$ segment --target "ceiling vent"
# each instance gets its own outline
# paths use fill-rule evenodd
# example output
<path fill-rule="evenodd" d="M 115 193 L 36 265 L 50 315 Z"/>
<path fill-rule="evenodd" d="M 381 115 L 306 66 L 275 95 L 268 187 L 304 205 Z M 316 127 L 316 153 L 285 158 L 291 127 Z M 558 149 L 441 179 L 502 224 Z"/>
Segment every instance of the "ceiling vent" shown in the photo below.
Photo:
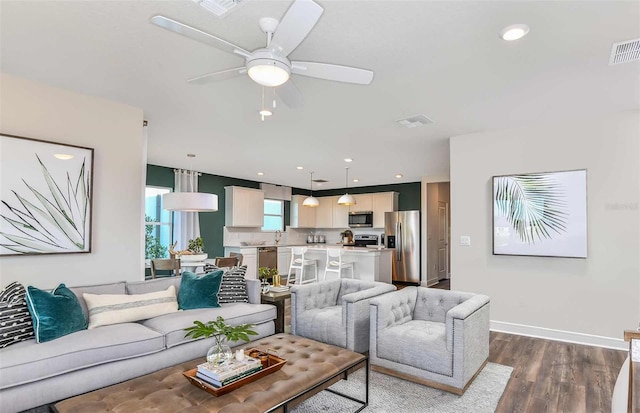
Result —
<path fill-rule="evenodd" d="M 609 65 L 615 65 L 640 60 L 640 39 L 634 39 L 626 41 L 613 44 L 610 58 Z"/>
<path fill-rule="evenodd" d="M 200 5 L 205 9 L 219 17 L 223 17 L 233 10 L 238 6 L 247 0 L 192 0 Z"/>
<path fill-rule="evenodd" d="M 424 115 L 420 114 L 421 115 L 416 115 L 412 116 L 402 119 L 398 120 L 397 123 L 405 127 L 409 128 L 413 128 L 429 124 L 433 124 L 434 122 L 433 120 Z"/>

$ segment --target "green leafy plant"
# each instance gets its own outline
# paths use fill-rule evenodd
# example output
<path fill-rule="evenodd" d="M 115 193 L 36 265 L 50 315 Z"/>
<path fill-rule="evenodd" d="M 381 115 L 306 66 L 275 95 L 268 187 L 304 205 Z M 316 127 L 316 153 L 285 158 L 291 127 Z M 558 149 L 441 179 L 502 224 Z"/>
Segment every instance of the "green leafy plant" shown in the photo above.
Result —
<path fill-rule="evenodd" d="M 186 331 L 185 337 L 198 338 L 205 337 L 203 338 L 215 337 L 217 346 L 221 344 L 225 341 L 234 341 L 243 340 L 248 343 L 251 335 L 258 335 L 258 333 L 253 330 L 254 324 L 242 324 L 235 326 L 231 326 L 225 322 L 224 317 L 218 316 L 216 320 L 205 323 L 198 321 L 193 322 L 194 326 L 183 329 Z"/>
<path fill-rule="evenodd" d="M 157 237 L 153 235 L 154 230 L 156 226 L 154 225 L 145 225 L 145 259 L 162 258 L 166 256 L 167 251 L 167 247 L 162 245 Z M 145 222 L 148 223 L 155 222 L 159 222 L 146 215 L 145 216 Z"/>
<path fill-rule="evenodd" d="M 278 274 L 278 272 L 277 268 L 265 267 L 260 267 L 258 270 L 258 275 L 260 279 L 265 280 L 271 278 L 273 278 L 273 276 Z"/>
<path fill-rule="evenodd" d="M 36 190 L 33 186 L 22 180 L 28 189 L 27 195 L 12 191 L 20 206 L 12 206 L 5 200 L 1 200 L 3 204 L 11 214 L 4 214 L 0 216 L 15 229 L 17 233 L 0 232 L 9 243 L 0 243 L 1 246 L 16 253 L 29 254 L 59 252 L 78 252 L 86 250 L 88 239 L 88 230 L 90 222 L 90 173 L 86 169 L 84 159 L 77 174 L 73 178 L 68 171 L 65 182 L 56 182 L 45 165 L 37 154 L 35 154 L 41 169 L 42 175 L 48 189 L 47 193 Z M 31 202 L 28 198 L 29 194 L 37 202 Z"/>
<path fill-rule="evenodd" d="M 548 174 L 530 174 L 526 175 L 506 176 L 497 178 L 495 194 L 495 204 L 500 214 L 504 216 L 519 236 L 522 241 L 532 244 L 539 240 L 552 238 L 553 233 L 561 234 L 566 232 L 567 220 L 568 216 L 564 188 L 557 183 L 553 177 Z"/>
<path fill-rule="evenodd" d="M 204 246 L 204 242 L 202 238 L 201 237 L 197 237 L 197 238 L 189 240 L 188 241 L 188 250 L 193 252 L 197 254 L 202 254 L 203 252 Z"/>

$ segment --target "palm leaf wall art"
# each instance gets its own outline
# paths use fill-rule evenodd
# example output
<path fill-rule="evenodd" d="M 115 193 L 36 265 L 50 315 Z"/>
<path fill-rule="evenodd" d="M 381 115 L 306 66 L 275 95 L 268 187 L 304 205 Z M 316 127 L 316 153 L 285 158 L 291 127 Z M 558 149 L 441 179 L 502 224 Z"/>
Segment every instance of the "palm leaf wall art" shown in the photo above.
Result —
<path fill-rule="evenodd" d="M 493 177 L 494 209 L 494 254 L 586 257 L 586 170 L 499 176 Z"/>
<path fill-rule="evenodd" d="M 55 253 L 90 252 L 91 228 L 91 197 L 93 149 L 59 144 L 8 135 L 0 135 L 2 146 L 2 199 L 0 205 L 0 255 L 50 254 Z"/>

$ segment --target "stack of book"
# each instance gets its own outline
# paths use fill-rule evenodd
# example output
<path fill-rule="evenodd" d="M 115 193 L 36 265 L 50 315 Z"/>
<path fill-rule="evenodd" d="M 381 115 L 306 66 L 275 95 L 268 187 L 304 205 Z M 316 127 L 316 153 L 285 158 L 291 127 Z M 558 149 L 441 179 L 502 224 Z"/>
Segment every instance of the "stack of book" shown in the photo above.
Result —
<path fill-rule="evenodd" d="M 257 372 L 263 368 L 261 361 L 258 359 L 250 357 L 246 357 L 241 361 L 234 359 L 223 365 L 217 365 L 208 362 L 197 365 L 196 377 L 215 387 L 221 387 L 232 383 Z"/>

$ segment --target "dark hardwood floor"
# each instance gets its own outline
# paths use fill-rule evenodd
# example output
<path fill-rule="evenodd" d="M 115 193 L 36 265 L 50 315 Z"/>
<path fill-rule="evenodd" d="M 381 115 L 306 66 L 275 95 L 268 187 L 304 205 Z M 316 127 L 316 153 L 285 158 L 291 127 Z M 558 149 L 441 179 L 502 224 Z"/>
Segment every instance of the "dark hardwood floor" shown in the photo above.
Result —
<path fill-rule="evenodd" d="M 513 367 L 514 370 L 496 411 L 504 413 L 522 412 L 541 413 L 548 412 L 585 413 L 610 412 L 612 393 L 619 370 L 626 357 L 626 352 L 621 351 L 494 332 L 491 332 L 489 361 Z"/>

